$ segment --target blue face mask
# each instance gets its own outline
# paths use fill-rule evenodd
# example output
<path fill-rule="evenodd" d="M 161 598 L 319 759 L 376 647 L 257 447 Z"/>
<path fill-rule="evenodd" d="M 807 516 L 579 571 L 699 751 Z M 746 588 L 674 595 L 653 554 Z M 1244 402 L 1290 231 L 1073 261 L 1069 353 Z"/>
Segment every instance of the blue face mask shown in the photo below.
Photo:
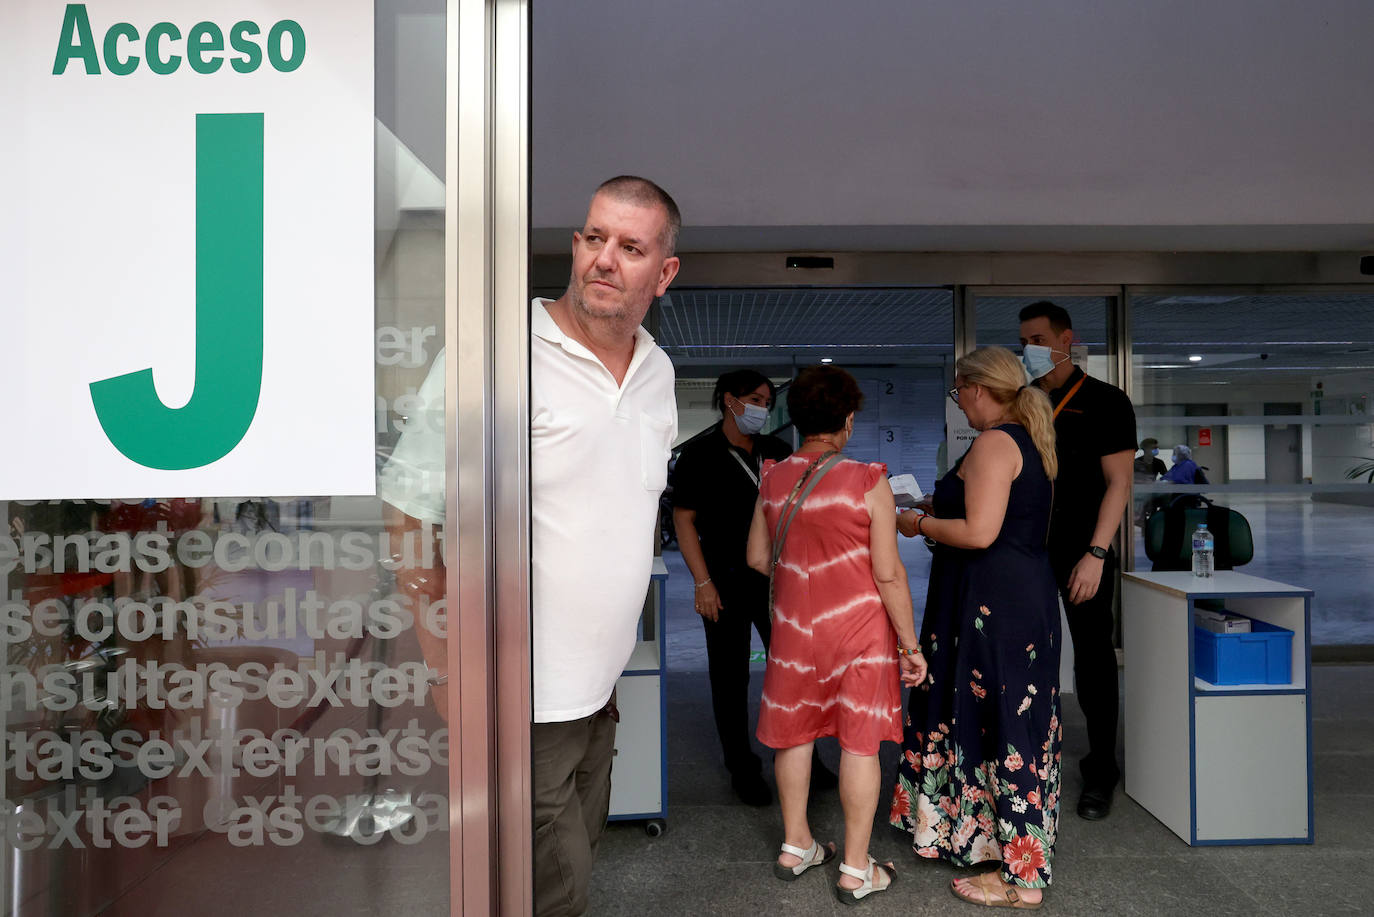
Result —
<path fill-rule="evenodd" d="M 1150 451 L 1151 456 L 1156 456 L 1160 453 L 1159 452 L 1158 448 L 1152 448 Z"/>
<path fill-rule="evenodd" d="M 735 422 L 739 432 L 745 435 L 754 435 L 763 429 L 768 417 L 768 410 L 761 406 L 743 402 L 736 402 L 743 407 L 743 413 L 734 415 Z"/>
<path fill-rule="evenodd" d="M 1053 371 L 1058 364 L 1064 362 L 1054 360 L 1053 354 L 1057 352 L 1044 345 L 1027 344 L 1023 348 L 1022 361 L 1031 381 L 1039 379 Z M 1069 359 L 1067 354 L 1064 359 Z"/>

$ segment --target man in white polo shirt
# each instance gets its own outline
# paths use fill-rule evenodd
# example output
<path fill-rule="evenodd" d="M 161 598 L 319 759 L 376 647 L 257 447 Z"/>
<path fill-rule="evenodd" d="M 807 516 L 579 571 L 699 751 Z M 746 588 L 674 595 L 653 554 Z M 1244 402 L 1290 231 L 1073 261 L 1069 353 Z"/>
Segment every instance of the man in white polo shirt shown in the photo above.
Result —
<path fill-rule="evenodd" d="M 535 827 L 534 854 L 536 915 L 574 915 L 586 912 L 588 883 L 596 846 L 607 818 L 615 727 L 612 692 L 635 644 L 637 622 L 649 582 L 660 494 L 666 485 L 667 463 L 678 424 L 671 362 L 640 324 L 653 300 L 665 292 L 680 266 L 674 254 L 680 219 L 676 204 L 657 184 L 624 175 L 604 183 L 593 197 L 583 230 L 573 234 L 573 265 L 567 291 L 556 301 L 536 300 L 531 315 L 532 572 L 534 699 L 532 746 Z"/>
<path fill-rule="evenodd" d="M 567 291 L 557 300 L 535 299 L 531 308 L 531 393 L 533 725 L 532 738 L 535 915 L 583 915 L 594 853 L 608 814 L 615 727 L 613 688 L 635 644 L 638 621 L 651 574 L 660 493 L 665 487 L 670 448 L 678 430 L 672 362 L 640 324 L 654 299 L 664 293 L 679 269 L 674 252 L 681 218 L 672 197 L 647 179 L 621 175 L 602 184 L 592 199 L 583 229 L 573 234 L 573 266 Z M 416 425 L 401 438 L 379 483 L 380 495 L 390 504 L 393 532 L 443 522 L 443 425 Z M 442 568 L 398 572 L 399 588 L 436 600 L 444 582 Z M 421 647 L 439 682 L 448 675 L 441 641 L 424 640 Z M 419 394 L 442 405 L 442 351 Z M 438 488 L 413 486 L 439 468 Z"/>

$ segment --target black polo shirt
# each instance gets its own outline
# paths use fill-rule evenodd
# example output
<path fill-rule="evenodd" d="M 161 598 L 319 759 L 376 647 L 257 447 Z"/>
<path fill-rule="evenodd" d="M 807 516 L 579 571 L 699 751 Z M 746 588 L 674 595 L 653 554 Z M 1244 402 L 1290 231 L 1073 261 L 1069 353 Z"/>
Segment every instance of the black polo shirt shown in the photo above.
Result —
<path fill-rule="evenodd" d="M 1101 461 L 1103 456 L 1136 449 L 1136 425 L 1133 407 L 1128 397 L 1118 388 L 1085 374 L 1081 368 L 1077 367 L 1063 385 L 1047 393 L 1058 412 L 1054 422 L 1058 464 L 1050 538 L 1051 551 L 1061 556 L 1086 552 L 1091 540 L 1106 487 Z M 1083 385 L 1074 391 L 1081 379 Z"/>
<path fill-rule="evenodd" d="M 1134 472 L 1137 476 L 1136 480 L 1152 482 L 1167 470 L 1165 464 L 1157 456 L 1143 455 L 1134 460 Z"/>
<path fill-rule="evenodd" d="M 672 499 L 674 507 L 696 511 L 695 524 L 709 572 L 713 578 L 726 577 L 746 568 L 745 556 L 748 535 L 758 494 L 758 485 L 745 466 L 757 476 L 765 459 L 780 460 L 791 454 L 791 447 L 778 437 L 755 435 L 753 454 L 730 444 L 718 422 L 708 433 L 685 447 L 674 466 Z"/>

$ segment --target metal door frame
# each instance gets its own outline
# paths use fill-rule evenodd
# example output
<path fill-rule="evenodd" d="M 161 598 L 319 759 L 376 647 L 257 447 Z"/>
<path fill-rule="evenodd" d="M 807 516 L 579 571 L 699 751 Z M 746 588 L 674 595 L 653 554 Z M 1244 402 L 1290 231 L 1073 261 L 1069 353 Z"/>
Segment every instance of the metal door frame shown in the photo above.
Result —
<path fill-rule="evenodd" d="M 446 64 L 445 264 L 446 361 L 446 517 L 458 526 L 444 545 L 450 603 L 448 650 L 458 669 L 447 685 L 450 711 L 450 914 L 530 914 L 532 909 L 532 834 L 529 734 L 531 702 L 530 670 L 528 397 L 529 181 L 529 0 L 448 0 Z"/>

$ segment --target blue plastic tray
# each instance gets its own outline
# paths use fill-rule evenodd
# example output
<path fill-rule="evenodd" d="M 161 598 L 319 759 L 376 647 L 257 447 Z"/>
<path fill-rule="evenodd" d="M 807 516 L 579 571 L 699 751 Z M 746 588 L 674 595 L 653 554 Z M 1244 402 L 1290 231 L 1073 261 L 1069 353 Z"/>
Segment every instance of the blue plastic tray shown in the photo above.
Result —
<path fill-rule="evenodd" d="M 1213 684 L 1220 685 L 1253 684 L 1289 684 L 1292 680 L 1291 665 L 1293 631 L 1257 620 L 1252 622 L 1252 633 L 1221 634 L 1194 626 L 1194 658 L 1196 675 Z"/>

